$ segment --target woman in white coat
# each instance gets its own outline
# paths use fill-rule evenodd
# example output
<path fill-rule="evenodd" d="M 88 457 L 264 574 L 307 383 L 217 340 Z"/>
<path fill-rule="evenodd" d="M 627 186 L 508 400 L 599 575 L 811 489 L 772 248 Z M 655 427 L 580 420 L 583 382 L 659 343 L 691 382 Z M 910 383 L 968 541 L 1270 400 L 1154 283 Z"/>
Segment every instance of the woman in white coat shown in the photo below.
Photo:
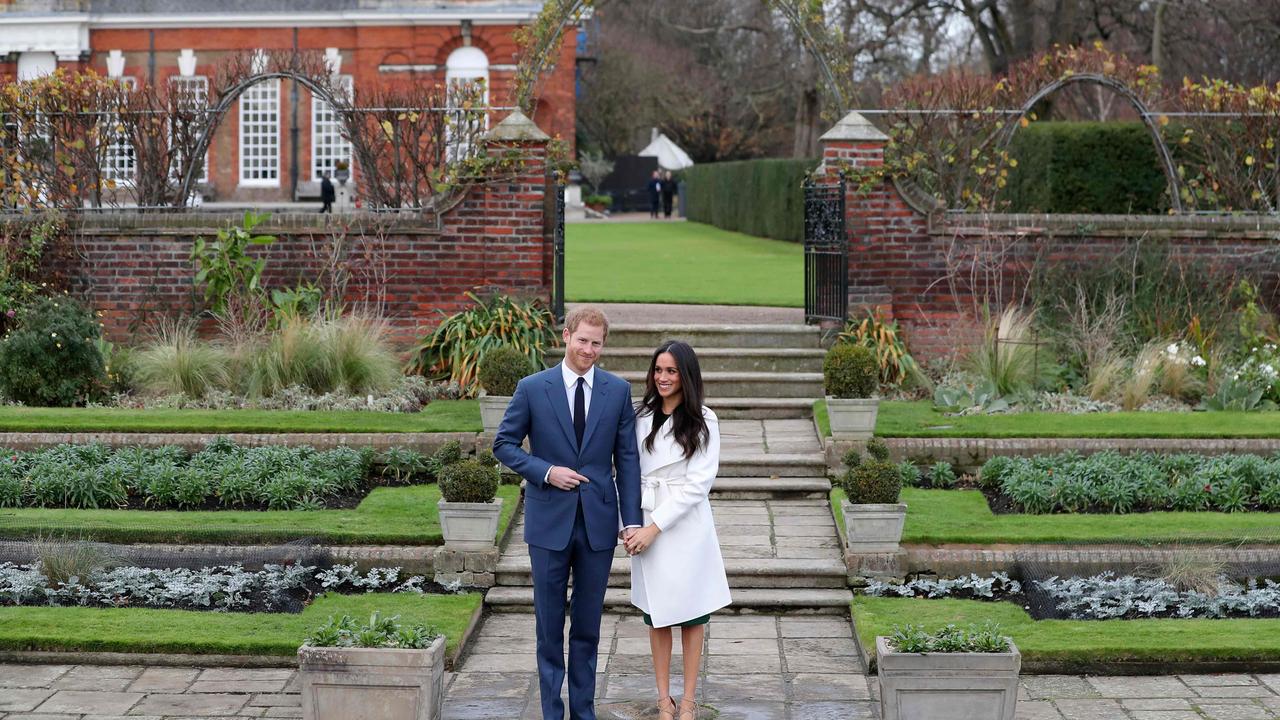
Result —
<path fill-rule="evenodd" d="M 679 720 L 697 720 L 696 688 L 706 627 L 711 613 L 730 604 L 730 593 L 708 497 L 718 469 L 720 440 L 716 415 L 703 405 L 703 388 L 697 357 L 689 344 L 672 340 L 659 347 L 651 360 L 644 398 L 638 407 L 636 424 L 643 489 L 642 500 L 645 525 L 626 536 L 626 549 L 632 557 L 632 603 L 644 612 L 650 636 L 658 694 L 659 720 L 675 720 L 677 708 L 669 692 L 673 626 L 681 626 L 683 658 L 683 698 L 679 706 Z"/>

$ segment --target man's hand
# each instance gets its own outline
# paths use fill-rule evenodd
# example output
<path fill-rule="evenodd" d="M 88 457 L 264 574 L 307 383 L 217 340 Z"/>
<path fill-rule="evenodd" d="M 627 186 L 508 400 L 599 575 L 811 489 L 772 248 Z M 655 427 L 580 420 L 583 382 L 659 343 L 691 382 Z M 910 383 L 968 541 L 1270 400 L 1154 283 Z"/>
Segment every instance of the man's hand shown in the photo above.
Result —
<path fill-rule="evenodd" d="M 631 533 L 625 540 L 625 548 L 629 555 L 635 555 L 644 552 L 652 543 L 661 531 L 656 525 L 651 524 L 642 528 L 632 528 Z"/>
<path fill-rule="evenodd" d="M 589 482 L 588 478 L 568 468 L 559 466 L 553 466 L 550 471 L 547 478 L 547 483 L 559 489 L 569 491 L 575 489 L 579 484 Z"/>

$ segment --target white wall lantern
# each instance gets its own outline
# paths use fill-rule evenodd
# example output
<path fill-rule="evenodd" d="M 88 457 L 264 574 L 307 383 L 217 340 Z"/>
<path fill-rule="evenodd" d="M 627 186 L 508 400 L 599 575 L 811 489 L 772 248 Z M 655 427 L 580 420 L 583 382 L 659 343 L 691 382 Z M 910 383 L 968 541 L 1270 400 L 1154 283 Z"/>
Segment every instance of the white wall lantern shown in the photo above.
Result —
<path fill-rule="evenodd" d="M 109 51 L 106 62 L 108 78 L 117 79 L 123 77 L 125 66 L 125 59 L 121 50 L 115 49 Z"/>
<path fill-rule="evenodd" d="M 193 49 L 182 49 L 179 54 L 178 63 L 179 72 L 182 77 L 194 77 L 197 65 L 197 59 Z"/>

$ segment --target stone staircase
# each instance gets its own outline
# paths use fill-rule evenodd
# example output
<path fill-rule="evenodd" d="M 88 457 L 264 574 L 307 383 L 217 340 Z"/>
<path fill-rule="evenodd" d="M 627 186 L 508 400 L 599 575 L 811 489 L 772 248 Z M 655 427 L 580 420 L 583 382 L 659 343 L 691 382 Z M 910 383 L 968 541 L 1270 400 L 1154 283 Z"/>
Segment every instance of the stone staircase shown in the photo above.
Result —
<path fill-rule="evenodd" d="M 851 597 L 836 530 L 827 499 L 830 486 L 811 419 L 730 419 L 721 421 L 721 468 L 712 492 L 712 505 L 733 598 L 732 613 L 846 614 Z M 533 595 L 530 564 L 523 536 L 523 518 L 518 516 L 496 570 L 496 584 L 486 595 L 486 605 L 494 612 L 532 612 Z M 615 555 L 605 602 L 607 611 L 627 611 L 630 607 L 630 561 L 620 547 Z"/>
<path fill-rule="evenodd" d="M 690 343 L 698 353 L 708 404 L 721 419 L 771 419 L 812 417 L 812 402 L 823 394 L 821 368 L 824 354 L 819 328 L 802 325 L 752 324 L 718 325 L 703 324 L 695 325 L 616 324 L 610 328 L 609 342 L 598 365 L 632 382 L 636 395 L 643 393 L 646 372 L 654 349 L 665 339 L 679 339 Z M 561 350 L 548 354 L 547 363 L 559 362 Z"/>

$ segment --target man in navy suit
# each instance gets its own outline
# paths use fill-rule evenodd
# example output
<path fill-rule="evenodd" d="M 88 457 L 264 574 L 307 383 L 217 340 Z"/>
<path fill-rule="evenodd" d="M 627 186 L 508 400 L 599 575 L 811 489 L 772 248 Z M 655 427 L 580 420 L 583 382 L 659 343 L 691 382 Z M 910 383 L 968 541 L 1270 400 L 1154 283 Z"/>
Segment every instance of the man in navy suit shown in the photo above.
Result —
<path fill-rule="evenodd" d="M 599 636 L 606 589 L 621 520 L 626 534 L 643 525 L 639 461 L 630 383 L 595 367 L 608 335 L 608 320 L 600 310 L 583 307 L 569 312 L 564 325 L 565 359 L 561 364 L 523 379 L 517 387 L 493 443 L 494 456 L 525 479 L 525 539 L 529 547 L 533 577 L 540 695 L 543 720 L 564 720 L 564 704 L 559 694 L 566 676 L 563 633 L 568 582 L 573 579 L 569 641 L 568 680 L 570 720 L 595 720 L 594 700 Z M 526 436 L 531 444 L 529 453 L 521 448 Z"/>

